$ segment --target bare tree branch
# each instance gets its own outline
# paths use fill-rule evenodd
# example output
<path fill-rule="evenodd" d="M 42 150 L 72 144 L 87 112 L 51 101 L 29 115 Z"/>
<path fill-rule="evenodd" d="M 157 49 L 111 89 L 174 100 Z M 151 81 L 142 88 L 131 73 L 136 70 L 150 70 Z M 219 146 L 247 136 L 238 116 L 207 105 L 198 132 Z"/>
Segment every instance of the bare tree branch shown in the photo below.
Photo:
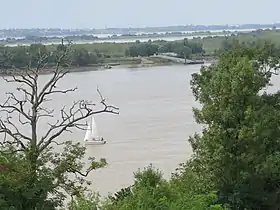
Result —
<path fill-rule="evenodd" d="M 117 107 L 113 106 L 107 105 L 103 97 L 101 97 L 101 104 L 103 104 L 104 108 L 97 111 L 94 111 L 96 104 L 83 100 L 81 100 L 74 102 L 72 106 L 70 107 L 68 112 L 66 111 L 66 107 L 62 108 L 61 111 L 61 120 L 57 120 L 55 124 L 49 124 L 50 128 L 49 129 L 46 133 L 41 139 L 38 145 L 41 146 L 40 151 L 44 150 L 50 143 L 64 132 L 69 130 L 69 128 L 76 128 L 80 129 L 81 127 L 85 126 L 85 124 L 81 124 L 80 121 L 90 116 L 101 113 L 108 113 L 119 114 L 118 109 Z M 53 132 L 55 133 L 51 135 L 52 136 L 49 135 Z"/>
<path fill-rule="evenodd" d="M 25 76 L 21 74 L 21 76 L 20 74 L 17 78 L 17 76 L 11 75 L 12 78 L 10 79 L 3 77 L 4 80 L 9 83 L 19 83 L 24 84 L 32 88 L 33 86 L 33 85 L 32 81 Z M 20 78 L 22 79 L 18 78 L 18 77 L 22 77 Z"/>
<path fill-rule="evenodd" d="M 101 100 L 100 102 L 104 107 L 105 110 L 109 110 L 116 114 L 118 114 L 120 113 L 115 110 L 119 110 L 120 109 L 116 107 L 111 105 L 107 105 L 105 102 L 105 99 L 102 95 L 98 87 L 97 86 L 97 91 L 99 95 Z"/>
<path fill-rule="evenodd" d="M 79 171 L 75 170 L 76 171 L 71 171 L 71 172 L 79 174 L 80 176 L 87 177 L 88 175 L 92 170 L 88 170 L 84 173 L 83 173 Z"/>
<path fill-rule="evenodd" d="M 56 93 L 66 93 L 75 91 L 77 88 L 65 90 L 64 91 L 60 90 L 53 90 L 55 89 L 58 82 L 60 80 L 68 73 L 69 73 L 69 70 L 65 70 L 64 68 L 61 68 L 61 64 L 63 59 L 68 55 L 71 49 L 69 49 L 67 48 L 58 58 L 55 69 L 53 72 L 53 76 L 52 77 L 44 86 L 38 96 L 37 106 L 39 106 L 44 100 L 47 95 L 50 95 Z"/>
<path fill-rule="evenodd" d="M 11 117 L 7 117 L 7 119 L 0 119 L 0 133 L 2 133 L 4 134 L 4 138 L 2 144 L 9 144 L 11 145 L 16 144 L 16 145 L 21 147 L 21 149 L 25 150 L 26 148 L 26 147 L 22 140 L 26 140 L 30 141 L 32 139 L 22 134 L 19 130 L 11 121 Z M 7 141 L 7 136 L 8 136 L 13 140 L 11 141 Z M 11 128 L 8 127 L 9 124 Z M 12 131 L 12 129 L 14 130 L 16 131 Z"/>
<path fill-rule="evenodd" d="M 20 95 L 11 92 L 7 93 L 7 100 L 2 104 L 0 104 L 0 113 L 8 114 L 6 118 L 0 117 L 0 133 L 4 134 L 4 141 L 0 143 L 0 146 L 8 146 L 15 147 L 14 151 L 27 151 L 31 147 L 35 148 L 36 154 L 42 154 L 50 148 L 52 144 L 61 145 L 65 145 L 65 142 L 58 142 L 57 138 L 65 132 L 72 132 L 72 129 L 81 129 L 85 130 L 85 124 L 81 122 L 90 116 L 101 113 L 106 113 L 119 114 L 117 107 L 107 104 L 98 87 L 97 91 L 99 95 L 102 108 L 96 109 L 97 104 L 84 100 L 80 100 L 76 101 L 69 107 L 64 106 L 60 111 L 60 117 L 55 123 L 45 122 L 49 127 L 40 139 L 37 132 L 39 119 L 44 118 L 54 118 L 54 110 L 46 108 L 45 103 L 51 100 L 52 95 L 59 94 L 63 95 L 77 90 L 77 87 L 66 89 L 59 89 L 58 84 L 69 72 L 68 65 L 65 64 L 71 51 L 70 44 L 65 46 L 62 39 L 62 45 L 55 55 L 51 53 L 44 54 L 39 50 L 36 55 L 36 68 L 30 61 L 25 70 L 15 69 L 15 74 L 10 77 L 2 77 L 8 83 L 14 83 L 18 84 L 17 91 Z M 39 87 L 39 75 L 45 71 L 49 58 L 56 58 L 56 66 L 51 72 L 51 78 L 41 87 Z M 22 127 L 28 125 L 32 133 L 31 137 L 23 134 L 20 130 L 17 125 L 12 122 L 12 117 L 15 117 Z M 73 171 L 82 176 L 87 176 L 91 169 L 84 173 Z M 7 140 L 8 137 L 13 140 Z"/>
<path fill-rule="evenodd" d="M 27 120 L 31 120 L 31 116 L 25 111 L 24 106 L 25 105 L 27 101 L 26 99 L 22 100 L 18 99 L 15 95 L 14 93 L 6 93 L 8 96 L 7 100 L 2 104 L 0 104 L 0 112 L 5 112 L 11 114 L 16 112 L 17 113 L 24 116 Z"/>

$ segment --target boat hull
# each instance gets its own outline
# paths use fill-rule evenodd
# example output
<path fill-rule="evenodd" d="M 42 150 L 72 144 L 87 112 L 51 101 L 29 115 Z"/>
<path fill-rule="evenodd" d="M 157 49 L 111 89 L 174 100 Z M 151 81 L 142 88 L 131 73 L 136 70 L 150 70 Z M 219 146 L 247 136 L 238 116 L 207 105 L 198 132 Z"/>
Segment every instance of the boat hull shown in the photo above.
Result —
<path fill-rule="evenodd" d="M 85 145 L 102 145 L 108 143 L 104 140 L 102 141 L 96 140 L 88 140 L 90 141 L 85 141 Z"/>

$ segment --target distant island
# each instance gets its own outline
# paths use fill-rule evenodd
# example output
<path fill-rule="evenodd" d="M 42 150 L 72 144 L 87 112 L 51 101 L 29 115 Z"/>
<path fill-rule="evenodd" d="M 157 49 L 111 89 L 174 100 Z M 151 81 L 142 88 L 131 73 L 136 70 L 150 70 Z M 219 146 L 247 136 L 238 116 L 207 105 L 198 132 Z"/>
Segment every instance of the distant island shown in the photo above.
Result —
<path fill-rule="evenodd" d="M 0 30 L 1 37 L 0 35 L 0 45 L 11 46 L 24 45 L 28 45 L 36 43 L 41 43 L 47 45 L 60 43 L 62 38 L 69 40 L 76 44 L 85 44 L 96 43 L 113 42 L 122 43 L 140 41 L 145 41 L 152 40 L 150 41 L 162 40 L 173 41 L 188 38 L 188 39 L 197 38 L 235 35 L 260 30 L 269 30 L 278 28 L 280 25 L 274 24 L 261 25 L 257 24 L 246 24 L 248 25 L 232 26 L 227 25 L 215 26 L 179 26 L 140 28 L 129 28 L 117 29 L 119 28 L 111 29 L 94 29 L 90 30 L 80 29 L 28 29 L 10 29 Z M 154 32 L 147 32 L 152 31 Z"/>
<path fill-rule="evenodd" d="M 280 23 L 275 23 L 271 24 L 253 24 L 231 25 L 196 25 L 174 26 L 156 27 L 134 28 L 116 28 L 94 29 L 71 29 L 49 28 L 43 28 L 21 29 L 0 29 L 0 39 L 13 38 L 20 39 L 28 37 L 56 37 L 54 36 L 61 37 L 66 36 L 89 35 L 106 35 L 123 35 L 137 35 L 145 33 L 155 33 L 178 32 L 190 32 L 207 31 L 240 30 L 252 30 L 270 28 L 276 28 L 280 27 Z"/>
<path fill-rule="evenodd" d="M 241 33 L 251 32 L 249 31 L 228 31 L 224 30 L 224 31 L 211 32 L 211 31 L 184 32 L 176 32 L 154 33 L 128 34 L 114 35 L 109 35 L 105 37 L 101 37 L 94 35 L 85 35 L 87 34 L 79 35 L 75 35 L 53 36 L 30 36 L 19 38 L 8 38 L 0 40 L 0 45 L 14 46 L 19 45 L 28 45 L 36 43 L 49 44 L 57 44 L 61 42 L 62 37 L 67 40 L 71 41 L 77 44 L 79 43 L 82 44 L 100 42 L 98 43 L 107 42 L 134 42 L 138 40 L 141 41 L 148 41 L 149 39 L 154 40 L 160 40 L 171 39 L 175 40 L 187 38 L 191 39 L 192 38 L 200 37 L 219 36 L 223 36 Z"/>

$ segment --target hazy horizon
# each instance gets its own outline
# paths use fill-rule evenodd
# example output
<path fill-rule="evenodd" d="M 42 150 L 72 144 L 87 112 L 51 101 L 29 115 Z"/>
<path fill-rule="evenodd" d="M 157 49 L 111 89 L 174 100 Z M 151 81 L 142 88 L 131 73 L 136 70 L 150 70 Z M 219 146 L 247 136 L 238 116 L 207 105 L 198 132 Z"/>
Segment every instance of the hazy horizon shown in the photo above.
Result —
<path fill-rule="evenodd" d="M 140 27 L 107 27 L 107 30 L 108 29 L 115 28 L 119 29 L 124 28 L 153 28 L 170 27 L 176 27 L 192 25 L 196 26 L 197 25 L 206 26 L 225 25 L 223 26 L 229 25 L 227 26 L 242 25 L 250 25 L 252 24 L 257 25 L 274 24 L 271 22 L 272 23 L 267 22 L 269 23 L 251 23 L 233 24 L 198 24 L 194 24 L 176 25 L 155 25 Z M 106 29 L 106 28 L 75 28 L 55 27 L 33 27 L 26 28 L 28 27 L 22 28 L 24 27 L 19 28 L 19 27 L 17 28 L 13 27 L 15 28 L 0 28 L 0 30 L 11 29 L 30 29 L 63 29 L 84 30 L 93 30 L 91 29 L 100 30 Z"/>
<path fill-rule="evenodd" d="M 273 23 L 280 20 L 280 15 L 277 10 L 280 5 L 279 1 L 273 0 L 261 1 L 257 3 L 252 0 L 243 1 L 239 0 L 233 1 L 215 0 L 211 1 L 201 0 L 196 1 L 178 0 L 164 2 L 157 0 L 150 1 L 146 0 L 139 1 L 131 0 L 124 0 L 114 1 L 104 0 L 100 1 L 92 0 L 79 0 L 78 4 L 73 1 L 59 0 L 61 1 L 50 0 L 46 1 L 40 0 L 25 0 L 23 1 L 13 0 L 2 2 L 3 9 L 0 15 L 1 20 L 0 29 L 9 28 L 70 28 L 81 29 L 85 28 L 89 29 L 94 28 L 98 29 L 109 28 L 133 28 L 154 27 L 187 25 L 226 25 L 251 24 L 266 24 Z"/>

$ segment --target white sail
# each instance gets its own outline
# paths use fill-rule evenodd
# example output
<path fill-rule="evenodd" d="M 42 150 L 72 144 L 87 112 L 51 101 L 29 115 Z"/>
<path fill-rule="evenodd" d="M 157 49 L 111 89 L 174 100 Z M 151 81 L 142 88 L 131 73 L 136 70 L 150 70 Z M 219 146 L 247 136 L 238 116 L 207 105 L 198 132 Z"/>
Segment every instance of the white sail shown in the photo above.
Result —
<path fill-rule="evenodd" d="M 84 141 L 89 140 L 91 137 L 91 127 L 90 122 L 88 125 L 84 139 Z"/>
<path fill-rule="evenodd" d="M 97 127 L 95 121 L 94 116 L 92 116 L 91 129 L 91 137 L 97 139 L 99 137 Z"/>
<path fill-rule="evenodd" d="M 104 139 L 99 137 L 97 128 L 95 120 L 93 116 L 92 115 L 91 121 L 92 122 L 88 124 L 88 126 L 85 136 L 85 144 L 87 145 L 91 145 L 106 144 L 106 140 L 102 140 Z"/>

